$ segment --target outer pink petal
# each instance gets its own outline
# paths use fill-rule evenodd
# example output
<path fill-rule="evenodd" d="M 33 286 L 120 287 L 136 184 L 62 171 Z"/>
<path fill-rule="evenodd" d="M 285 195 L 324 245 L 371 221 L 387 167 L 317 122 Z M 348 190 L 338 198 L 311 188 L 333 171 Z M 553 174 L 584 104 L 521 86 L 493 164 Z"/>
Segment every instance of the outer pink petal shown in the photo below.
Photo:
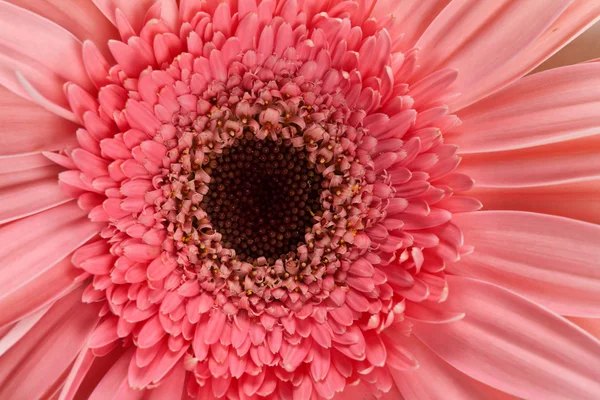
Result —
<path fill-rule="evenodd" d="M 175 366 L 168 376 L 164 378 L 158 388 L 148 391 L 147 400 L 161 400 L 169 398 L 176 399 L 184 398 L 186 394 L 186 386 L 185 382 L 186 374 L 182 361 L 179 364 Z"/>
<path fill-rule="evenodd" d="M 8 331 L 2 335 L 0 339 L 0 357 L 8 351 L 12 347 L 21 340 L 21 338 L 27 334 L 48 311 L 50 307 L 46 307 L 33 314 L 18 321 L 13 324 L 2 327 Z"/>
<path fill-rule="evenodd" d="M 595 319 L 575 317 L 567 317 L 567 319 L 576 324 L 600 340 L 600 319 Z"/>
<path fill-rule="evenodd" d="M 456 215 L 453 220 L 461 229 L 465 237 L 465 243 L 475 247 L 475 251 L 456 263 L 447 266 L 447 270 L 453 273 L 484 280 L 507 288 L 525 296 L 562 315 L 600 317 L 600 226 L 570 219 L 542 214 L 510 211 L 483 211 Z"/>
<path fill-rule="evenodd" d="M 600 160 L 598 156 L 600 149 L 600 135 L 588 137 L 557 143 L 523 149 L 487 153 L 469 154 L 462 155 L 462 161 L 458 171 L 467 175 L 474 179 L 477 187 L 530 187 L 589 180 L 600 177 Z"/>
<path fill-rule="evenodd" d="M 61 377 L 75 359 L 99 319 L 98 312 L 100 308 L 100 304 L 89 305 L 81 302 L 82 289 L 73 292 L 56 303 L 24 337 L 0 358 L 0 398 L 23 399 L 34 399 L 42 397 Z"/>
<path fill-rule="evenodd" d="M 5 2 L 0 2 L 0 44 L 3 49 L 2 54 L 8 57 L 8 61 L 1 61 L 0 65 L 8 65 L 13 68 L 13 76 L 0 75 L 0 82 L 9 81 L 14 81 L 14 69 L 20 65 L 37 64 L 54 75 L 47 75 L 47 80 L 52 80 L 59 85 L 67 81 L 73 81 L 88 90 L 93 88 L 82 61 L 82 42 L 70 33 L 52 22 L 29 11 Z M 64 98 L 64 93 L 49 93 L 41 93 L 54 100 Z M 27 71 L 21 71 L 27 79 L 28 77 Z M 12 58 L 16 63 L 8 63 Z M 64 100 L 57 103 L 64 105 Z"/>
<path fill-rule="evenodd" d="M 69 374 L 65 380 L 65 382 L 59 396 L 60 400 L 68 399 L 72 400 L 81 382 L 89 371 L 96 358 L 89 346 L 88 347 L 89 341 L 82 349 L 74 362 Z"/>
<path fill-rule="evenodd" d="M 37 154 L 30 154 L 11 157 L 0 157 L 0 173 L 8 173 L 21 171 L 54 165 L 56 164 L 43 155 L 35 153 Z"/>
<path fill-rule="evenodd" d="M 126 351 L 123 347 L 118 347 L 106 355 L 99 357 L 94 356 L 92 350 L 88 348 L 89 340 L 73 364 L 73 366 L 66 379 L 58 400 L 73 400 L 73 398 L 84 399 L 88 399 L 99 383 Z"/>
<path fill-rule="evenodd" d="M 49 20 L 66 29 L 82 41 L 89 39 L 105 49 L 105 55 L 109 54 L 106 47 L 108 40 L 114 38 L 118 38 L 118 32 L 105 18 L 95 5 L 90 1 L 43 0 L 45 1 L 33 0 L 7 0 L 8 2 L 29 10 Z"/>
<path fill-rule="evenodd" d="M 10 290 L 0 295 L 0 309 L 3 310 L 0 316 L 0 326 L 4 326 L 18 320 L 50 305 L 79 286 L 87 275 L 80 270 L 72 266 L 69 259 L 64 259 L 52 268 L 45 271 L 17 290 Z"/>
<path fill-rule="evenodd" d="M 4 86 L 13 92 L 24 98 L 38 103 L 48 110 L 62 117 L 70 112 L 67 109 L 68 105 L 62 88 L 65 82 L 65 80 L 57 75 L 44 65 L 27 57 L 10 50 L 4 49 L 0 54 L 0 85 Z M 34 90 L 24 87 L 22 79 L 24 79 Z M 25 78 L 19 78 L 19 74 Z"/>
<path fill-rule="evenodd" d="M 484 209 L 493 210 L 509 210 L 528 211 L 565 217 L 600 224 L 600 184 L 600 179 L 548 186 L 524 188 L 500 188 L 494 187 L 473 189 L 469 194 L 478 199 L 484 204 Z"/>
<path fill-rule="evenodd" d="M 0 250 L 0 258 L 2 262 L 0 266 L 0 293 L 8 293 L 16 290 L 51 268 L 80 246 L 86 242 L 99 231 L 100 225 L 89 221 L 86 214 L 73 201 L 56 207 L 18 221 L 13 222 L 0 228 L 0 242 L 2 246 Z"/>
<path fill-rule="evenodd" d="M 525 75 L 562 48 L 596 22 L 600 17 L 600 3 L 593 0 L 574 0 L 562 15 L 547 28 L 543 34 L 539 36 L 531 46 L 507 62 L 499 69 L 475 86 L 470 88 L 468 94 L 460 97 L 449 103 L 452 109 L 457 110 L 469 105 L 513 81 Z"/>
<path fill-rule="evenodd" d="M 449 141 L 459 146 L 460 154 L 507 150 L 530 147 L 593 135 L 600 132 L 600 63 L 585 63 L 542 72 L 526 77 L 489 97 L 457 113 L 463 123 L 453 133 Z"/>
<path fill-rule="evenodd" d="M 67 202 L 71 200 L 62 192 L 58 185 L 58 173 L 63 170 L 60 166 L 53 165 L 5 174 L 0 174 L 0 197 L 2 200 L 2 206 L 0 209 L 0 224 L 5 223 L 37 213 L 54 207 Z"/>
<path fill-rule="evenodd" d="M 390 20 L 394 23 L 388 28 L 393 41 L 393 50 L 404 52 L 412 48 L 431 23 L 445 7 L 449 4 L 451 0 L 432 0 L 428 1 L 416 0 L 410 0 L 399 2 L 396 0 L 377 0 L 371 15 L 381 21 L 386 21 Z"/>
<path fill-rule="evenodd" d="M 464 374 L 441 359 L 417 339 L 413 337 L 403 339 L 419 362 L 419 367 L 414 370 L 401 371 L 390 369 L 395 382 L 406 400 L 427 400 L 450 399 L 472 400 L 487 399 L 506 399 L 511 397 L 506 394 L 498 391 Z"/>
<path fill-rule="evenodd" d="M 158 0 L 139 0 L 135 1 L 125 0 L 91 0 L 105 16 L 116 26 L 116 9 L 120 9 L 135 32 L 139 33 L 145 21 L 147 12 Z"/>
<path fill-rule="evenodd" d="M 124 353 L 120 357 L 102 378 L 91 394 L 88 397 L 89 400 L 104 400 L 117 399 L 116 395 L 123 384 L 127 385 L 127 376 L 128 366 L 132 357 L 134 348 L 131 348 L 130 350 Z"/>
<path fill-rule="evenodd" d="M 415 80 L 422 78 L 437 70 L 447 68 L 456 68 L 460 72 L 454 86 L 462 95 L 459 101 L 463 104 L 470 104 L 475 99 L 482 97 L 479 83 L 499 73 L 507 62 L 524 52 L 566 9 L 571 1 L 561 0 L 549 2 L 532 1 L 525 4 L 521 1 L 507 0 L 484 0 L 475 2 L 467 1 L 452 1 L 435 19 L 417 42 L 416 47 L 421 48 L 419 55 L 419 68 L 416 72 Z"/>
<path fill-rule="evenodd" d="M 446 302 L 439 306 L 444 309 L 465 311 L 466 315 L 462 320 L 451 324 L 435 325 L 416 323 L 412 332 L 442 359 L 469 376 L 498 389 L 522 398 L 565 399 L 595 399 L 600 391 L 600 342 L 570 322 L 514 293 L 494 285 L 461 277 L 447 276 L 451 294 Z"/>
<path fill-rule="evenodd" d="M 5 88 L 0 87 L 0 108 L 2 112 L 0 119 L 0 156 L 46 151 L 58 150 L 77 143 L 75 135 L 76 125 L 57 116 L 43 109 L 37 105 L 14 94 Z"/>

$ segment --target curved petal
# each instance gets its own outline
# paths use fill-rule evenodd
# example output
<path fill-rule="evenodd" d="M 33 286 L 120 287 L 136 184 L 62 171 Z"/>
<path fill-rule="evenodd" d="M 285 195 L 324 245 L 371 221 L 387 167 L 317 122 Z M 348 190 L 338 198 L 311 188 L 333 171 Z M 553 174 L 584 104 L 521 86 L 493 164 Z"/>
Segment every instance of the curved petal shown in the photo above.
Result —
<path fill-rule="evenodd" d="M 53 165 L 5 174 L 0 174 L 0 197 L 2 200 L 2 206 L 0 209 L 0 224 L 2 224 L 34 214 L 54 207 L 72 200 L 65 195 L 58 186 L 58 173 L 63 170 L 59 166 Z"/>
<path fill-rule="evenodd" d="M 0 126 L 0 157 L 8 155 L 46 151 L 58 150 L 77 143 L 75 135 L 76 125 L 57 116 L 43 109 L 34 103 L 20 97 L 0 86 L 0 108 L 2 112 L 2 122 Z"/>
<path fill-rule="evenodd" d="M 81 382 L 89 371 L 96 358 L 89 346 L 89 341 L 84 346 L 75 360 L 60 392 L 59 400 L 65 400 L 66 397 L 72 400 Z"/>
<path fill-rule="evenodd" d="M 550 57 L 600 19 L 600 3 L 592 0 L 574 0 L 569 6 L 533 43 L 507 62 L 471 87 L 465 94 L 450 102 L 450 108 L 454 111 L 465 107 L 490 94 L 532 71 L 537 66 Z M 522 2 L 517 1 L 520 6 L 526 9 L 529 4 L 533 3 L 541 6 L 558 3 L 531 2 L 524 6 Z M 529 15 L 535 15 L 537 21 L 537 14 L 528 14 L 530 11 L 523 10 Z M 575 60 L 571 60 L 569 64 L 573 64 Z"/>
<path fill-rule="evenodd" d="M 0 398 L 14 398 L 14 394 L 18 393 L 23 399 L 34 399 L 41 398 L 60 379 L 79 353 L 98 321 L 101 304 L 85 304 L 81 302 L 82 288 L 71 293 L 53 305 L 50 309 L 28 333 L 5 353 L 0 359 Z"/>
<path fill-rule="evenodd" d="M 162 0 L 138 0 L 134 2 L 129 0 L 91 0 L 101 12 L 116 26 L 116 10 L 120 9 L 135 32 L 139 33 L 145 21 L 147 12 L 153 5 Z"/>
<path fill-rule="evenodd" d="M 600 340 L 600 319 L 595 319 L 575 317 L 567 317 L 567 319 L 574 323 L 594 336 Z"/>
<path fill-rule="evenodd" d="M 7 2 L 17 5 L 45 18 L 66 29 L 82 41 L 89 39 L 98 45 L 103 47 L 103 53 L 107 56 L 110 54 L 106 45 L 108 40 L 119 37 L 118 32 L 103 15 L 91 1 L 40 0 L 7 0 Z"/>
<path fill-rule="evenodd" d="M 58 400 L 88 399 L 96 387 L 106 374 L 115 364 L 121 357 L 126 350 L 122 347 L 118 346 L 108 354 L 98 357 L 94 355 L 92 350 L 88 348 L 89 340 L 75 361 L 71 369 L 59 396 Z"/>
<path fill-rule="evenodd" d="M 389 369 L 400 391 L 406 400 L 428 400 L 451 399 L 471 400 L 488 399 L 509 399 L 509 396 L 469 377 L 442 360 L 422 343 L 414 337 L 402 338 L 405 343 L 419 362 L 419 368 L 412 370 L 399 370 Z"/>
<path fill-rule="evenodd" d="M 118 360 L 113 364 L 99 382 L 97 386 L 94 387 L 92 393 L 87 398 L 90 400 L 104 400 L 117 399 L 117 395 L 122 385 L 127 385 L 127 372 L 134 350 L 132 347 L 130 350 L 122 354 Z"/>
<path fill-rule="evenodd" d="M 5 2 L 0 2 L 0 44 L 3 56 L 0 60 L 0 83 L 15 82 L 15 72 L 19 71 L 47 98 L 62 106 L 66 105 L 62 84 L 68 81 L 72 81 L 89 90 L 94 88 L 88 76 L 82 60 L 82 42 L 66 30 L 52 22 L 27 10 Z M 49 83 L 39 87 L 35 83 L 44 83 L 40 76 L 41 73 Z M 24 95 L 22 91 L 16 94 Z M 35 66 L 33 73 L 31 66 Z"/>
<path fill-rule="evenodd" d="M 482 202 L 485 210 L 509 210 L 526 211 L 561 216 L 593 223 L 600 224 L 600 183 L 600 178 L 595 180 L 561 184 L 557 185 L 522 188 L 508 188 L 494 187 L 474 189 L 468 193 Z"/>
<path fill-rule="evenodd" d="M 64 114 L 68 113 L 68 104 L 62 88 L 66 80 L 64 80 L 42 64 L 19 54 L 3 49 L 0 53 L 0 84 L 8 89 L 12 92 L 24 98 L 36 103 L 60 117 L 65 117 L 60 113 L 53 109 L 62 110 Z M 28 88 L 23 85 L 23 79 L 35 89 Z"/>
<path fill-rule="evenodd" d="M 447 301 L 438 306 L 445 309 L 466 312 L 465 318 L 458 322 L 436 326 L 428 324 L 415 323 L 413 330 L 415 336 L 441 358 L 462 372 L 493 387 L 522 398 L 565 399 L 595 399 L 600 391 L 600 342 L 586 332 L 559 316 L 514 293 L 488 283 L 457 276 L 446 276 L 450 287 L 450 295 Z"/>
<path fill-rule="evenodd" d="M 26 218 L 13 222 L 0 228 L 0 242 L 2 246 L 0 250 L 0 258 L 2 262 L 0 266 L 0 293 L 5 293 L 16 290 L 54 266 L 68 255 L 95 235 L 100 229 L 100 224 L 89 222 L 86 213 L 79 209 L 75 201 L 67 203 Z"/>
<path fill-rule="evenodd" d="M 416 47 L 420 48 L 419 57 L 419 66 L 412 80 L 417 81 L 437 70 L 448 68 L 458 69 L 459 73 L 455 86 L 457 91 L 463 94 L 455 101 L 454 110 L 458 105 L 470 104 L 475 99 L 483 97 L 480 91 L 487 89 L 483 94 L 488 94 L 492 91 L 480 84 L 502 73 L 504 67 L 508 62 L 524 52 L 555 22 L 568 6 L 571 1 L 559 0 L 548 2 L 533 1 L 524 3 L 518 0 L 483 0 L 475 2 L 465 1 L 452 1 L 435 19 L 417 42 Z"/>
<path fill-rule="evenodd" d="M 47 312 L 50 307 L 42 309 L 35 313 L 18 321 L 12 325 L 7 325 L 1 329 L 8 329 L 8 331 L 0 337 L 0 357 L 4 354 L 24 336 L 28 333 Z"/>
<path fill-rule="evenodd" d="M 16 172 L 55 165 L 55 163 L 43 155 L 38 153 L 30 154 L 7 157 L 0 157 L 0 173 L 4 174 Z"/>
<path fill-rule="evenodd" d="M 562 315 L 600 317 L 600 253 L 599 249 L 600 237 L 600 226 L 570 219 L 542 214 L 510 211 L 483 211 L 456 215 L 453 220 L 461 229 L 465 237 L 465 243 L 475 247 L 475 251 L 458 262 L 447 265 L 447 270 L 452 273 L 484 280 L 512 290 Z"/>
<path fill-rule="evenodd" d="M 72 266 L 69 259 L 64 259 L 55 266 L 44 272 L 17 290 L 10 290 L 0 295 L 0 307 L 3 311 L 0 315 L 0 326 L 5 326 L 51 305 L 56 301 L 79 286 L 87 275 L 79 269 Z"/>
<path fill-rule="evenodd" d="M 182 361 L 173 368 L 173 370 L 163 380 L 161 384 L 156 388 L 148 391 L 148 400 L 160 400 L 168 398 L 172 398 L 177 399 L 184 398 L 186 392 L 185 390 L 186 386 L 185 382 L 186 372 Z"/>
<path fill-rule="evenodd" d="M 526 77 L 457 114 L 463 123 L 456 128 L 448 138 L 451 143 L 459 146 L 459 154 L 489 152 L 525 148 L 593 135 L 600 134 L 600 63 L 585 63 L 542 72 Z"/>
<path fill-rule="evenodd" d="M 524 187 L 543 186 L 561 183 L 575 182 L 589 180 L 600 177 L 600 160 L 598 156 L 600 149 L 600 135 L 588 137 L 557 143 L 523 149 L 487 153 L 469 154 L 462 155 L 462 162 L 457 171 L 466 174 L 476 181 L 476 187 Z"/>
<path fill-rule="evenodd" d="M 416 0 L 408 0 L 400 2 L 396 0 L 377 0 L 373 8 L 371 15 L 379 21 L 387 22 L 390 19 L 393 23 L 385 26 L 390 30 L 390 35 L 393 39 L 393 50 L 404 52 L 411 49 L 432 22 L 439 14 L 452 0 L 432 0 L 428 1 Z"/>

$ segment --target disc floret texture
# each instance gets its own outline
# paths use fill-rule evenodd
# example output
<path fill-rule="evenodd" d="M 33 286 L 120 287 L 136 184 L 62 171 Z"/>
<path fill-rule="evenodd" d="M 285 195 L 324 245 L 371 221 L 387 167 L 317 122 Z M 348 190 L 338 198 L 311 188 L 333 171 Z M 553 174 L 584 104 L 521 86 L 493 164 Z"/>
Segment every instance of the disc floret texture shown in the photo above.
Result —
<path fill-rule="evenodd" d="M 73 82 L 65 86 L 70 106 L 85 128 L 78 131 L 79 146 L 51 157 L 69 170 L 59 175 L 63 191 L 77 198 L 91 220 L 103 224 L 101 238 L 76 250 L 72 263 L 94 276 L 83 296 L 85 302 L 103 302 L 102 318 L 89 343 L 98 356 L 124 344 L 135 349 L 127 373 L 132 388 L 148 388 L 157 385 L 179 361 L 190 372 L 186 390 L 199 398 L 331 398 L 346 387 L 362 381 L 378 394 L 389 391 L 393 381 L 386 366 L 408 370 L 418 365 L 412 356 L 391 345 L 399 334 L 409 335 L 411 326 L 404 317 L 421 313 L 428 304 L 445 301 L 448 291 L 443 270 L 445 261 L 456 261 L 464 251 L 460 230 L 452 223 L 452 194 L 470 189 L 472 180 L 453 171 L 459 163 L 455 146 L 444 143 L 443 134 L 461 122 L 444 105 L 456 94 L 450 89 L 457 71 L 441 70 L 407 85 L 417 62 L 417 51 L 395 52 L 387 21 L 370 18 L 362 22 L 355 3 L 342 3 L 327 12 L 300 10 L 294 1 L 231 4 L 211 1 L 182 10 L 181 17 L 151 9 L 139 36 L 123 33 L 123 40 L 108 43 L 117 63 L 110 67 L 91 41 L 85 44 L 84 60 L 100 94 L 95 98 Z M 234 163 L 238 169 L 267 167 L 289 179 L 291 208 L 279 207 L 270 221 L 268 204 L 257 204 L 245 217 L 258 221 L 256 231 L 236 230 L 241 214 L 227 213 L 233 201 L 239 208 L 247 201 L 224 196 L 228 190 L 236 197 Z M 479 209 L 478 201 L 458 201 L 462 211 Z M 251 195 L 266 188 L 259 184 L 248 187 Z"/>

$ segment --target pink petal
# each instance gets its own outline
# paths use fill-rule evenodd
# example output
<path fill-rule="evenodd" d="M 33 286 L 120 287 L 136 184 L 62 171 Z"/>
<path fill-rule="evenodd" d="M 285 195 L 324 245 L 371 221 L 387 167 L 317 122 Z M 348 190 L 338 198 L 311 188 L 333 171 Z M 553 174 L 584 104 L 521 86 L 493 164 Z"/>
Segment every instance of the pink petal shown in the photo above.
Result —
<path fill-rule="evenodd" d="M 96 357 L 86 344 L 82 349 L 75 361 L 68 376 L 67 377 L 61 390 L 59 400 L 72 400 L 85 377 L 90 370 L 96 358 Z"/>
<path fill-rule="evenodd" d="M 71 158 L 80 171 L 90 178 L 95 178 L 108 175 L 108 161 L 89 152 L 80 148 L 75 148 L 71 154 Z"/>
<path fill-rule="evenodd" d="M 588 332 L 600 340 L 600 319 L 583 318 L 577 317 L 567 317 L 567 319 L 574 323 Z"/>
<path fill-rule="evenodd" d="M 70 260 L 66 258 L 53 267 L 35 277 L 23 286 L 16 290 L 11 290 L 0 295 L 0 308 L 4 310 L 0 316 L 0 326 L 4 326 L 52 304 L 59 299 L 79 286 L 87 275 L 80 270 L 72 266 Z"/>
<path fill-rule="evenodd" d="M 0 230 L 0 242 L 4 244 L 0 250 L 0 257 L 3 261 L 0 277 L 0 293 L 6 293 L 17 289 L 39 275 L 50 269 L 69 254 L 86 242 L 99 231 L 99 227 L 88 220 L 86 215 L 77 206 L 75 202 L 70 202 L 4 226 Z M 29 245 L 35 242 L 35 246 Z"/>
<path fill-rule="evenodd" d="M 40 1 L 34 0 L 8 0 L 8 2 L 31 11 L 51 21 L 64 28 L 81 40 L 89 39 L 100 45 L 106 44 L 109 39 L 118 37 L 118 33 L 106 19 L 98 9 L 91 1 L 79 2 L 66 2 L 59 0 Z M 105 45 L 103 51 L 108 55 L 108 50 Z"/>
<path fill-rule="evenodd" d="M 183 366 L 183 362 L 175 366 L 168 376 L 164 378 L 158 387 L 149 391 L 147 399 L 149 400 L 176 399 L 184 398 L 187 394 L 186 389 L 186 372 Z"/>
<path fill-rule="evenodd" d="M 465 243 L 475 247 L 475 251 L 458 262 L 447 266 L 447 270 L 455 274 L 472 277 L 490 282 L 517 292 L 550 309 L 563 315 L 594 317 L 600 317 L 600 253 L 597 248 L 600 241 L 600 226 L 570 219 L 548 215 L 513 211 L 485 211 L 458 215 L 452 219 L 461 229 L 465 236 Z"/>
<path fill-rule="evenodd" d="M 600 203 L 600 180 L 595 180 L 561 184 L 556 185 L 525 188 L 498 188 L 492 187 L 474 189 L 470 194 L 483 202 L 487 210 L 510 210 L 527 211 L 560 216 L 600 224 L 600 208 L 596 206 Z"/>
<path fill-rule="evenodd" d="M 365 334 L 366 350 L 366 355 L 367 359 L 371 365 L 378 367 L 384 367 L 387 355 L 385 346 L 378 334 L 372 332 L 368 334 Z"/>
<path fill-rule="evenodd" d="M 479 199 L 474 197 L 455 195 L 436 203 L 436 207 L 437 206 L 446 210 L 454 214 L 459 213 L 470 212 L 480 210 L 483 206 Z"/>
<path fill-rule="evenodd" d="M 100 88 L 111 83 L 108 77 L 110 74 L 109 69 L 110 67 L 104 55 L 100 51 L 97 46 L 96 43 L 89 40 L 83 42 L 82 58 L 87 72 L 90 78 L 96 87 Z M 108 55 L 110 55 L 108 50 L 104 52 Z M 88 129 L 90 128 L 86 122 Z"/>
<path fill-rule="evenodd" d="M 75 359 L 87 340 L 99 319 L 98 312 L 101 304 L 90 305 L 81 302 L 82 289 L 73 292 L 56 303 L 50 309 L 31 330 L 0 359 L 0 398 L 11 398 L 16 392 L 23 398 L 40 398 L 63 374 Z"/>
<path fill-rule="evenodd" d="M 2 122 L 0 126 L 0 156 L 46 151 L 58 150 L 77 143 L 75 136 L 76 125 L 57 116 L 43 109 L 35 104 L 16 95 L 4 88 L 0 87 L 0 107 L 3 111 Z"/>
<path fill-rule="evenodd" d="M 461 165 L 458 170 L 468 175 L 475 180 L 477 187 L 529 187 L 581 181 L 600 177 L 600 158 L 597 151 L 600 147 L 600 134 L 599 135 L 552 144 L 523 149 L 486 153 L 463 155 Z"/>
<path fill-rule="evenodd" d="M 147 276 L 149 280 L 159 280 L 164 278 L 170 274 L 178 265 L 176 259 L 170 259 L 162 256 L 156 258 L 149 264 L 147 272 Z"/>
<path fill-rule="evenodd" d="M 597 21 L 600 11 L 600 4 L 592 1 L 573 1 L 565 11 L 524 51 L 504 64 L 497 70 L 483 81 L 479 81 L 477 86 L 471 88 L 468 96 L 462 96 L 451 102 L 451 109 L 457 110 L 473 103 L 488 94 L 525 75 L 562 48 Z"/>
<path fill-rule="evenodd" d="M 215 310 L 211 315 L 204 333 L 204 342 L 207 344 L 212 344 L 218 341 L 225 324 L 227 318 L 225 314 L 219 310 Z"/>
<path fill-rule="evenodd" d="M 450 312 L 443 310 L 441 310 L 433 304 L 409 302 L 406 308 L 405 314 L 407 318 L 427 323 L 440 324 L 454 322 L 464 318 L 465 314 L 458 312 Z"/>
<path fill-rule="evenodd" d="M 325 348 L 331 347 L 331 334 L 328 327 L 324 324 L 320 324 L 315 322 L 312 323 L 311 335 L 314 340 L 321 346 Z"/>
<path fill-rule="evenodd" d="M 128 0 L 92 0 L 93 2 L 108 19 L 115 24 L 115 13 L 116 9 L 120 9 L 124 14 L 128 22 L 138 34 L 144 23 L 146 15 L 151 6 L 155 4 L 158 0 L 139 0 L 134 3 Z"/>
<path fill-rule="evenodd" d="M 394 369 L 390 369 L 393 378 L 405 400 L 435 400 L 443 398 L 472 400 L 485 399 L 510 399 L 511 397 L 469 377 L 445 362 L 437 356 L 422 343 L 414 337 L 404 339 L 406 346 L 410 347 L 411 351 L 419 361 L 419 368 L 414 370 L 399 371 Z"/>
<path fill-rule="evenodd" d="M 526 77 L 459 113 L 462 123 L 452 134 L 452 143 L 458 145 L 460 154 L 516 149 L 535 146 L 588 136 L 600 133 L 600 117 L 597 112 L 600 99 L 600 63 L 585 63 L 546 71 Z"/>
<path fill-rule="evenodd" d="M 34 154 L 21 155 L 12 157 L 0 157 L 0 173 L 6 174 L 6 173 L 22 171 L 36 168 L 49 166 L 55 163 L 42 154 L 36 153 Z"/>
<path fill-rule="evenodd" d="M 178 32 L 179 28 L 180 22 L 178 18 L 178 5 L 176 0 L 163 0 L 161 6 L 161 18 L 173 32 Z"/>
<path fill-rule="evenodd" d="M 133 348 L 130 348 L 129 351 L 123 353 L 117 361 L 112 366 L 108 371 L 101 379 L 97 386 L 93 388 L 93 391 L 88 398 L 90 400 L 104 400 L 114 396 L 123 383 L 127 383 L 127 375 L 128 367 L 132 358 Z"/>
<path fill-rule="evenodd" d="M 42 167 L 5 174 L 0 174 L 0 198 L 2 198 L 2 209 L 0 209 L 0 223 L 4 223 L 25 217 L 54 207 L 67 202 L 70 200 L 61 190 L 57 183 L 58 177 L 58 173 L 63 169 L 55 165 L 50 166 Z"/>
<path fill-rule="evenodd" d="M 393 15 L 394 23 L 390 31 L 391 36 L 394 40 L 394 49 L 404 52 L 411 49 L 426 29 L 451 0 L 433 0 L 424 2 L 420 0 L 407 0 L 400 3 L 393 0 L 377 0 L 371 14 L 379 20 L 384 21 Z"/>
<path fill-rule="evenodd" d="M 149 135 L 150 138 L 155 136 L 160 126 L 160 122 L 156 118 L 154 114 L 140 103 L 133 100 L 128 100 L 126 107 L 126 116 L 129 123 L 134 129 L 138 129 Z"/>
<path fill-rule="evenodd" d="M 539 2 L 528 3 L 526 7 L 508 0 L 490 0 L 473 3 L 467 2 L 451 2 L 430 25 L 417 42 L 416 47 L 420 48 L 419 57 L 419 67 L 413 79 L 420 79 L 439 69 L 446 68 L 458 69 L 459 74 L 455 84 L 456 90 L 461 93 L 460 104 L 467 104 L 482 96 L 482 91 L 489 88 L 480 88 L 479 83 L 501 72 L 504 64 L 523 52 L 554 22 L 569 5 L 569 1 L 554 1 L 550 4 Z"/>
<path fill-rule="evenodd" d="M 294 388 L 293 395 L 293 400 L 302 400 L 311 398 L 311 396 L 313 389 L 313 385 L 310 378 L 305 375 L 301 382 L 298 386 Z M 312 363 L 311 366 L 312 368 Z"/>
<path fill-rule="evenodd" d="M 117 332 L 117 325 L 119 318 L 115 316 L 111 316 L 103 320 L 96 328 L 90 338 L 88 344 L 89 348 L 99 348 L 107 345 L 115 341 L 119 338 Z"/>
<path fill-rule="evenodd" d="M 331 364 L 330 351 L 320 346 L 314 346 L 311 350 L 313 356 L 312 361 L 310 364 L 310 372 L 312 377 L 315 381 L 319 381 L 325 378 L 327 374 Z"/>
<path fill-rule="evenodd" d="M 179 363 L 180 359 L 187 350 L 190 345 L 184 345 L 179 351 L 175 352 L 170 351 L 166 346 L 163 346 L 157 355 L 149 365 L 141 369 L 136 365 L 135 360 L 132 360 L 129 366 L 127 377 L 130 387 L 134 389 L 139 389 L 144 388 L 152 383 L 156 384 L 173 369 L 175 365 Z"/>
<path fill-rule="evenodd" d="M 397 218 L 404 222 L 404 229 L 409 230 L 417 230 L 427 228 L 435 227 L 443 224 L 449 221 L 452 217 L 451 213 L 443 209 L 436 208 L 432 208 L 430 213 L 426 215 L 399 214 Z"/>
<path fill-rule="evenodd" d="M 415 335 L 446 362 L 471 377 L 498 389 L 522 398 L 562 399 L 567 398 L 594 398 L 600 390 L 600 342 L 582 330 L 555 314 L 513 293 L 494 285 L 461 277 L 447 276 L 451 294 L 443 305 L 449 310 L 459 310 L 467 314 L 461 321 L 443 325 L 415 324 L 413 330 Z"/>
<path fill-rule="evenodd" d="M 37 323 L 48 311 L 50 305 L 32 314 L 12 324 L 7 325 L 1 329 L 3 330 L 0 340 L 0 357 L 4 354 L 24 337 Z"/>
<path fill-rule="evenodd" d="M 0 5 L 0 43 L 5 49 L 3 53 L 22 63 L 33 62 L 43 66 L 44 70 L 54 74 L 46 76 L 48 80 L 57 79 L 61 84 L 67 81 L 72 81 L 87 89 L 93 88 L 83 64 L 81 55 L 82 49 L 82 42 L 66 30 L 52 22 L 31 12 L 3 1 Z M 44 93 L 59 99 L 62 93 Z M 69 68 L 63 67 L 69 64 Z M 23 71 L 27 77 L 27 72 Z"/>
<path fill-rule="evenodd" d="M 152 49 L 149 44 L 145 43 L 141 38 L 134 36 L 125 43 L 116 40 L 112 40 L 108 42 L 111 53 L 117 62 L 123 69 L 124 72 L 130 77 L 137 77 L 146 67 L 155 65 Z"/>
<path fill-rule="evenodd" d="M 159 341 L 166 335 L 166 331 L 162 326 L 159 319 L 158 314 L 153 317 L 145 322 L 143 326 L 138 335 L 138 347 L 142 348 L 146 348 L 150 347 L 154 345 Z"/>

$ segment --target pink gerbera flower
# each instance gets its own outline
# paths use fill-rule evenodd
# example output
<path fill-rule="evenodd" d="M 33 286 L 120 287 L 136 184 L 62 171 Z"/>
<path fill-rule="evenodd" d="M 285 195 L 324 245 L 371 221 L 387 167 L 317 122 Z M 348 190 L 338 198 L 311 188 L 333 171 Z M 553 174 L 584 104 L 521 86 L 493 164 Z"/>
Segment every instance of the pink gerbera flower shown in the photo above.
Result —
<path fill-rule="evenodd" d="M 600 340 L 600 331 L 600 231 L 597 205 L 600 171 L 600 63 L 590 62 L 524 76 L 600 17 L 598 1 L 300 0 L 10 0 L 0 3 L 0 101 L 3 106 L 0 133 L 0 309 L 0 398 L 5 399 L 349 399 L 489 399 L 493 398 L 592 399 L 600 397 Z"/>

